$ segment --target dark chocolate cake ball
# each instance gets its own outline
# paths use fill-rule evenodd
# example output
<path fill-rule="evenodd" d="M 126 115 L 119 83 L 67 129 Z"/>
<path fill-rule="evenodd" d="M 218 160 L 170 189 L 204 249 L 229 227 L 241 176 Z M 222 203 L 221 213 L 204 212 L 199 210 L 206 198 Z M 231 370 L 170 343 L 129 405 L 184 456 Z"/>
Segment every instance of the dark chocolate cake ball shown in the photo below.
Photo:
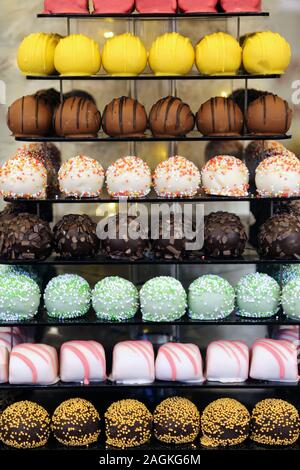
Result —
<path fill-rule="evenodd" d="M 4 444 L 15 448 L 24 449 L 37 448 L 45 445 L 49 439 L 50 433 L 50 417 L 47 411 L 41 406 L 36 403 L 28 401 L 20 401 L 11 405 L 4 410 L 0 418 L 0 438 Z"/>
<path fill-rule="evenodd" d="M 3 258 L 11 260 L 41 260 L 46 258 L 51 254 L 52 248 L 52 236 L 50 227 L 48 223 L 35 215 L 27 213 L 21 213 L 17 215 L 12 214 L 1 218 L 0 223 L 0 253 Z"/>
<path fill-rule="evenodd" d="M 42 97 L 32 95 L 28 95 L 17 100 L 8 108 L 7 119 L 7 124 L 12 133 L 16 137 L 33 137 L 49 136 L 51 132 L 53 112 L 52 106 Z"/>
<path fill-rule="evenodd" d="M 194 129 L 195 123 L 195 118 L 188 104 L 184 103 L 180 98 L 169 96 L 160 100 L 155 104 L 153 106 L 150 112 L 149 119 L 149 123 L 152 134 L 156 137 L 174 137 L 185 136 Z"/>
<path fill-rule="evenodd" d="M 260 228 L 258 238 L 258 249 L 260 256 L 264 258 L 283 259 L 291 259 L 293 258 L 300 259 L 300 218 L 292 214 L 285 213 L 281 214 L 277 214 L 268 219 Z"/>
<path fill-rule="evenodd" d="M 246 440 L 249 434 L 250 424 L 250 415 L 246 407 L 236 400 L 229 398 L 222 398 L 212 402 L 204 409 L 201 420 L 201 427 L 203 435 L 201 439 L 201 444 L 208 447 L 229 446 L 240 444 Z"/>
<path fill-rule="evenodd" d="M 213 257 L 237 257 L 243 254 L 247 241 L 247 237 L 245 229 L 240 219 L 237 215 L 231 213 L 219 211 L 219 212 L 212 213 L 205 217 L 204 232 L 204 250 L 207 255 Z"/>
<path fill-rule="evenodd" d="M 147 128 L 147 115 L 144 106 L 134 99 L 123 96 L 113 100 L 105 107 L 103 115 L 102 126 L 105 133 L 112 137 L 136 137 L 143 136 Z"/>
<path fill-rule="evenodd" d="M 160 218 L 158 226 L 156 227 L 158 238 L 152 240 L 152 250 L 157 258 L 163 258 L 167 260 L 176 260 L 184 258 L 187 254 L 187 244 L 195 241 L 195 237 L 193 237 L 193 221 L 184 220 L 183 215 L 178 218 L 172 213 L 168 219 L 168 217 Z M 189 221 L 189 230 L 191 235 L 190 239 L 186 238 L 183 227 Z"/>
<path fill-rule="evenodd" d="M 276 446 L 285 446 L 294 444 L 299 439 L 299 415 L 297 409 L 292 404 L 280 399 L 265 399 L 256 404 L 252 412 L 251 421 L 251 428 L 250 439 L 260 444 Z"/>
<path fill-rule="evenodd" d="M 152 428 L 152 422 L 153 418 L 151 413 L 143 403 L 133 399 L 125 399 L 113 403 L 107 410 L 105 414 L 106 442 L 108 445 L 124 449 L 125 448 L 140 446 L 146 443 L 150 440 Z"/>
<path fill-rule="evenodd" d="M 205 150 L 205 162 L 207 163 L 210 159 L 220 155 L 225 155 L 232 156 L 241 160 L 243 160 L 243 156 L 244 148 L 242 143 L 238 141 L 211 141 L 206 145 Z"/>
<path fill-rule="evenodd" d="M 160 441 L 170 444 L 179 444 L 190 443 L 194 441 L 199 433 L 200 429 L 200 414 L 196 406 L 189 399 L 178 397 L 172 397 L 164 400 L 157 406 L 154 412 L 154 433 L 156 438 Z"/>
<path fill-rule="evenodd" d="M 233 136 L 242 134 L 244 120 L 242 111 L 234 101 L 230 99 L 222 97 L 214 97 L 202 104 L 196 115 L 196 124 L 199 131 L 205 136 L 231 135 Z"/>
<path fill-rule="evenodd" d="M 147 227 L 141 226 L 140 222 L 134 217 L 128 215 L 127 222 L 127 231 L 124 227 L 124 222 L 126 225 L 126 220 L 120 220 L 119 216 L 115 215 L 107 218 L 102 221 L 102 226 L 103 228 L 100 232 L 102 242 L 101 245 L 106 255 L 112 258 L 129 258 L 133 260 L 139 259 L 143 257 L 148 247 L 148 232 Z M 135 240 L 130 235 L 129 230 L 139 234 Z M 115 226 L 115 230 L 111 229 Z"/>
<path fill-rule="evenodd" d="M 96 224 L 88 215 L 70 214 L 65 216 L 54 226 L 53 230 L 54 244 L 56 252 L 63 258 L 81 258 L 92 257 L 96 255 L 98 251 L 100 243 L 96 233 Z"/>
<path fill-rule="evenodd" d="M 276 95 L 270 94 L 262 96 L 251 103 L 248 108 L 247 113 L 247 127 L 250 134 L 266 135 L 281 134 L 285 134 L 290 128 L 292 120 L 292 111 L 287 102 Z"/>
<path fill-rule="evenodd" d="M 91 100 L 75 96 L 68 98 L 56 108 L 54 115 L 54 125 L 56 134 L 61 137 L 90 138 L 96 138 L 101 126 L 101 115 L 96 106 Z"/>
<path fill-rule="evenodd" d="M 255 173 L 257 168 L 261 162 L 267 158 L 281 153 L 286 151 L 286 149 L 280 142 L 269 140 L 266 141 L 260 140 L 256 141 L 253 141 L 249 143 L 245 150 L 245 163 L 249 171 L 250 177 L 250 182 L 254 184 L 255 178 Z"/>
<path fill-rule="evenodd" d="M 100 417 L 95 407 L 87 400 L 79 398 L 74 398 L 62 402 L 55 410 L 52 417 L 51 428 L 55 438 L 62 444 L 68 446 L 87 446 L 97 442 L 100 432 Z"/>

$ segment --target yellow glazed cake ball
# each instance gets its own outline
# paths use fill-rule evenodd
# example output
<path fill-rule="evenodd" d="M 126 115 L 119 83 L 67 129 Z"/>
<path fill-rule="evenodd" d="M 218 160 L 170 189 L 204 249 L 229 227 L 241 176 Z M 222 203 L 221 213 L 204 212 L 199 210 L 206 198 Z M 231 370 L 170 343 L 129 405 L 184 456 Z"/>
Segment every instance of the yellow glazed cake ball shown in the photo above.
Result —
<path fill-rule="evenodd" d="M 206 36 L 196 45 L 196 66 L 201 74 L 211 75 L 234 74 L 239 70 L 242 60 L 242 50 L 237 40 L 232 36 L 226 33 L 218 32 Z"/>
<path fill-rule="evenodd" d="M 248 36 L 243 43 L 243 64 L 246 71 L 251 74 L 280 74 L 284 73 L 289 65 L 291 58 L 291 49 L 289 44 L 280 34 L 269 31 L 258 32 Z"/>
<path fill-rule="evenodd" d="M 100 70 L 101 64 L 101 56 L 99 46 L 93 39 L 81 34 L 72 34 L 61 40 L 55 51 L 55 67 L 60 74 L 67 76 L 73 75 L 77 76 L 86 75 L 94 75 Z"/>
<path fill-rule="evenodd" d="M 111 38 L 107 40 L 104 46 L 102 59 L 104 68 L 109 75 L 120 76 L 124 75 L 133 76 L 140 74 L 145 68 L 147 64 L 147 52 L 145 47 L 140 38 L 129 33 L 125 33 Z"/>
<path fill-rule="evenodd" d="M 59 35 L 42 33 L 32 33 L 24 38 L 18 49 L 17 58 L 17 64 L 22 73 L 26 75 L 49 75 L 55 73 L 54 58 L 56 47 L 61 38 Z"/>
<path fill-rule="evenodd" d="M 167 33 L 158 37 L 152 44 L 149 55 L 149 64 L 155 75 L 184 75 L 189 73 L 193 66 L 195 58 L 195 52 L 190 39 L 174 32 L 172 33 Z"/>

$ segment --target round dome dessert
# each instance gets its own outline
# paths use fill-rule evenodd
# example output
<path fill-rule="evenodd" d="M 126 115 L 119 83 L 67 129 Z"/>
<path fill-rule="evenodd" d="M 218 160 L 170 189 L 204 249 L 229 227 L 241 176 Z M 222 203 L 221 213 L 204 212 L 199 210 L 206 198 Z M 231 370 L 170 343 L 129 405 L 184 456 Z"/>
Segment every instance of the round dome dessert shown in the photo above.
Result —
<path fill-rule="evenodd" d="M 47 181 L 47 172 L 43 163 L 28 154 L 17 153 L 17 154 L 6 161 L 0 169 L 0 192 L 3 197 L 14 198 L 43 199 L 46 197 Z"/>
<path fill-rule="evenodd" d="M 51 279 L 47 285 L 44 294 L 44 301 L 48 316 L 61 319 L 76 318 L 84 315 L 89 311 L 91 300 L 91 291 L 88 282 L 80 276 L 73 274 L 63 274 Z"/>
<path fill-rule="evenodd" d="M 283 197 L 300 196 L 300 160 L 292 153 L 287 151 L 283 154 L 280 154 L 264 159 L 259 165 L 256 170 L 256 174 L 255 179 L 257 191 L 260 196 L 275 197 Z"/>
<path fill-rule="evenodd" d="M 294 258 L 299 259 L 300 255 L 300 219 L 292 214 L 277 214 L 268 219 L 260 228 L 258 236 L 258 249 L 260 256 L 264 258 L 283 259 L 292 259 Z"/>
<path fill-rule="evenodd" d="M 181 137 L 186 135 L 195 128 L 195 118 L 188 104 L 184 103 L 180 98 L 169 96 L 160 100 L 152 106 L 149 116 L 149 125 L 154 137 Z"/>
<path fill-rule="evenodd" d="M 101 126 L 101 115 L 96 106 L 91 100 L 79 97 L 71 97 L 64 100 L 64 101 L 56 110 L 54 114 L 54 125 L 56 134 L 61 137 L 90 138 L 96 138 Z"/>
<path fill-rule="evenodd" d="M 107 190 L 110 196 L 115 197 L 133 197 L 138 198 L 145 197 L 150 192 L 152 183 L 151 178 L 151 171 L 149 167 L 141 158 L 134 156 L 127 156 L 117 160 L 107 169 L 106 176 Z"/>
<path fill-rule="evenodd" d="M 248 131 L 251 134 L 261 135 L 286 134 L 291 126 L 292 118 L 292 111 L 287 102 L 276 95 L 270 94 L 262 96 L 254 101 L 248 106 L 246 119 Z"/>
<path fill-rule="evenodd" d="M 219 211 L 219 212 L 212 213 L 205 217 L 204 234 L 204 250 L 207 255 L 215 258 L 222 257 L 238 257 L 242 255 L 245 249 L 247 238 L 245 229 L 240 219 L 237 215 L 231 213 Z"/>
<path fill-rule="evenodd" d="M 153 176 L 154 188 L 158 196 L 163 198 L 192 197 L 198 193 L 201 181 L 200 172 L 194 163 L 181 156 L 173 156 L 162 162 L 155 169 Z"/>
<path fill-rule="evenodd" d="M 220 4 L 222 8 L 225 12 L 235 13 L 244 12 L 261 12 L 261 0 L 220 0 Z"/>
<path fill-rule="evenodd" d="M 100 196 L 104 182 L 105 174 L 102 165 L 96 160 L 87 156 L 80 155 L 66 161 L 61 167 L 58 174 L 59 186 L 61 192 L 68 197 L 78 197 L 87 198 Z"/>
<path fill-rule="evenodd" d="M 41 406 L 36 403 L 29 401 L 19 401 L 7 407 L 0 416 L 1 431 L 0 436 L 3 443 L 8 446 L 20 449 L 31 449 L 40 447 L 46 444 L 50 436 L 50 417 L 47 411 Z"/>
<path fill-rule="evenodd" d="M 98 318 L 113 321 L 122 321 L 134 317 L 137 311 L 139 303 L 138 300 L 138 291 L 132 282 L 117 276 L 110 276 L 112 277 L 107 277 L 97 283 L 94 288 L 92 294 L 92 304 Z"/>
<path fill-rule="evenodd" d="M 155 408 L 154 415 L 154 436 L 160 441 L 169 444 L 181 444 L 190 443 L 194 441 L 199 433 L 200 429 L 200 414 L 196 406 L 189 400 L 185 398 L 175 396 L 164 400 Z"/>
<path fill-rule="evenodd" d="M 205 136 L 214 136 L 229 135 L 234 136 L 242 134 L 244 120 L 242 112 L 237 104 L 232 99 L 221 97 L 216 97 L 210 99 L 201 105 L 196 115 L 196 124 L 199 131 Z"/>
<path fill-rule="evenodd" d="M 155 74 L 155 75 L 166 76 L 186 75 L 190 72 L 194 64 L 195 54 L 193 46 L 190 39 L 175 32 L 166 33 L 156 38 L 150 49 L 149 56 L 149 63 L 150 67 Z"/>
<path fill-rule="evenodd" d="M 9 106 L 7 116 L 7 124 L 12 133 L 16 137 L 27 137 L 36 138 L 50 135 L 52 125 L 53 109 L 44 99 L 34 95 L 28 95 L 18 99 Z"/>
<path fill-rule="evenodd" d="M 92 39 L 82 34 L 72 34 L 63 38 L 56 47 L 54 61 L 56 70 L 62 75 L 67 76 L 84 76 L 95 75 L 100 70 L 101 64 L 101 56 L 98 44 Z"/>
<path fill-rule="evenodd" d="M 205 193 L 212 195 L 224 196 L 243 197 L 248 195 L 249 183 L 249 173 L 247 168 L 241 160 L 231 156 L 221 155 L 213 158 L 208 161 L 201 171 L 202 183 Z"/>
<path fill-rule="evenodd" d="M 40 298 L 41 296 L 38 284 L 27 275 L 16 273 L 8 273 L 0 276 L 0 319 L 3 321 L 19 321 L 31 319 L 37 314 L 40 302 Z"/>
<path fill-rule="evenodd" d="M 79 398 L 72 398 L 61 403 L 55 410 L 52 417 L 51 428 L 54 435 L 55 439 L 65 446 L 87 446 L 97 442 L 100 432 L 100 417 L 95 407 L 87 400 Z"/>
<path fill-rule="evenodd" d="M 56 252 L 63 258 L 76 258 L 93 257 L 97 254 L 99 247 L 99 240 L 96 233 L 96 223 L 87 215 L 70 214 L 65 216 L 53 227 L 53 238 Z"/>
<path fill-rule="evenodd" d="M 242 61 L 242 50 L 237 40 L 229 34 L 222 32 L 216 32 L 218 33 L 213 33 L 206 36 L 196 45 L 196 65 L 199 72 L 206 75 L 234 75 L 240 68 Z"/>
<path fill-rule="evenodd" d="M 276 446 L 285 446 L 294 444 L 299 439 L 299 415 L 297 409 L 291 404 L 286 401 L 279 399 L 265 399 L 256 404 L 252 412 L 251 421 L 251 428 L 250 439 L 260 444 Z"/>
<path fill-rule="evenodd" d="M 177 279 L 166 276 L 159 276 L 150 280 L 145 283 L 140 291 L 140 302 L 143 319 L 147 321 L 157 322 L 166 321 L 174 321 L 179 319 L 185 314 L 187 305 L 187 298 L 186 293 L 181 283 Z"/>
<path fill-rule="evenodd" d="M 132 260 L 140 259 L 144 257 L 146 251 L 149 247 L 148 241 L 149 237 L 147 224 L 144 225 L 141 220 L 136 220 L 136 218 L 131 216 L 119 217 L 119 215 L 106 217 L 98 226 L 97 233 L 101 241 L 101 245 L 104 253 L 109 257 L 113 259 L 121 259 L 128 258 Z M 130 232 L 134 234 L 134 237 L 131 236 Z"/>
<path fill-rule="evenodd" d="M 54 61 L 55 51 L 58 44 L 61 38 L 58 34 L 37 33 L 32 33 L 25 37 L 18 48 L 17 59 L 18 66 L 21 72 L 26 75 L 50 75 L 56 72 Z"/>
<path fill-rule="evenodd" d="M 89 12 L 88 4 L 88 0 L 44 0 L 44 14 L 88 14 Z"/>
<path fill-rule="evenodd" d="M 274 279 L 266 274 L 257 272 L 255 273 L 246 275 L 241 278 L 236 287 L 237 311 L 236 313 L 240 316 L 244 317 L 261 318 L 268 318 L 278 313 L 280 302 L 280 286 Z"/>
<path fill-rule="evenodd" d="M 289 318 L 296 319 L 300 319 L 300 276 L 299 276 L 285 284 L 282 290 L 282 295 L 281 300 L 283 311 Z"/>
<path fill-rule="evenodd" d="M 250 426 L 250 415 L 246 407 L 237 400 L 229 398 L 222 398 L 212 402 L 204 409 L 201 420 L 201 428 L 203 435 L 201 439 L 201 444 L 207 447 L 232 446 L 240 444 L 246 440 L 249 434 Z"/>
<path fill-rule="evenodd" d="M 215 275 L 204 275 L 193 281 L 189 287 L 188 294 L 188 302 L 189 314 L 192 319 L 205 320 L 216 320 L 226 318 L 234 311 L 235 303 L 235 292 L 233 287 L 226 280 L 219 276 Z"/>
<path fill-rule="evenodd" d="M 42 260 L 48 257 L 52 251 L 52 236 L 50 227 L 48 223 L 35 215 L 27 213 L 20 213 L 20 214 L 4 217 L 0 222 L 0 253 L 3 258 L 11 260 Z"/>
<path fill-rule="evenodd" d="M 105 414 L 106 443 L 107 445 L 124 449 L 127 448 L 139 446 L 147 443 L 151 439 L 152 424 L 153 418 L 151 413 L 143 403 L 133 399 L 125 399 L 113 403 L 110 405 Z"/>
<path fill-rule="evenodd" d="M 124 33 L 126 34 L 117 35 L 106 40 L 103 50 L 102 59 L 103 66 L 107 74 L 114 76 L 136 76 L 143 72 L 147 64 L 147 52 L 145 47 L 140 38 L 129 33 Z"/>
<path fill-rule="evenodd" d="M 102 126 L 105 133 L 112 137 L 143 137 L 147 128 L 148 120 L 146 111 L 143 105 L 133 98 L 122 96 L 122 97 L 114 99 L 106 106 L 103 113 Z"/>
<path fill-rule="evenodd" d="M 280 34 L 269 31 L 263 31 L 248 35 L 243 44 L 243 65 L 246 71 L 251 74 L 283 74 L 289 66 L 291 58 L 291 49 L 289 44 Z"/>
<path fill-rule="evenodd" d="M 243 161 L 244 153 L 244 147 L 242 142 L 236 141 L 211 141 L 206 145 L 205 150 L 205 164 L 212 158 L 219 155 L 229 155 L 239 159 Z"/>
<path fill-rule="evenodd" d="M 281 154 L 285 154 L 286 149 L 280 142 L 269 140 L 256 140 L 249 143 L 246 148 L 244 158 L 245 163 L 249 171 L 250 177 L 250 182 L 253 183 L 255 182 L 255 173 L 257 168 L 262 161 L 266 158 Z"/>
<path fill-rule="evenodd" d="M 286 265 L 282 266 L 282 285 L 284 286 L 291 281 L 298 278 L 299 277 L 300 279 L 300 264 L 294 264 L 290 265 Z"/>

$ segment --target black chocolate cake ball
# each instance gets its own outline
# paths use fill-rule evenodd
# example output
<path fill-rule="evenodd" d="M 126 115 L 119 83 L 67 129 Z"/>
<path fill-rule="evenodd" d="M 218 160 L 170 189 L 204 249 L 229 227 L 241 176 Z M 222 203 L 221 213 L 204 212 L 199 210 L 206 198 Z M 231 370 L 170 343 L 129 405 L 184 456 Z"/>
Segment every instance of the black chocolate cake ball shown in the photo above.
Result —
<path fill-rule="evenodd" d="M 152 108 L 149 115 L 149 124 L 152 132 L 155 137 L 175 137 L 184 136 L 193 130 L 195 123 L 195 118 L 188 104 L 184 103 L 180 98 L 169 96 L 158 101 Z"/>
<path fill-rule="evenodd" d="M 200 414 L 196 406 L 189 399 L 178 397 L 172 397 L 164 400 L 157 406 L 154 412 L 154 433 L 156 438 L 160 441 L 170 444 L 179 444 L 190 443 L 194 441 L 199 433 L 200 429 Z"/>
<path fill-rule="evenodd" d="M 48 223 L 35 215 L 27 213 L 21 213 L 17 215 L 10 215 L 1 217 L 0 224 L 0 254 L 3 258 L 11 260 L 41 260 L 46 258 L 51 254 L 52 248 L 52 236 L 50 227 Z"/>
<path fill-rule="evenodd" d="M 107 410 L 105 414 L 106 442 L 108 445 L 120 448 L 126 448 L 139 446 L 145 444 L 150 440 L 152 428 L 152 422 L 153 418 L 151 413 L 143 403 L 133 399 L 125 399 L 113 403 Z"/>
<path fill-rule="evenodd" d="M 101 232 L 101 245 L 103 250 L 106 255 L 112 258 L 129 258 L 133 260 L 143 258 L 144 254 L 148 247 L 148 232 L 147 227 L 145 227 L 134 217 L 128 215 L 127 222 L 127 231 L 124 227 L 124 221 L 120 221 L 119 215 L 115 215 L 103 220 L 103 223 Z M 135 233 L 138 232 L 137 238 L 133 239 L 130 235 L 130 231 Z M 111 227 L 116 227 L 112 231 L 112 236 L 110 235 Z M 105 223 L 107 227 L 104 227 Z M 126 225 L 126 218 L 125 223 Z"/>
<path fill-rule="evenodd" d="M 243 154 L 244 148 L 242 143 L 238 141 L 211 141 L 206 145 L 205 150 L 205 162 L 208 162 L 210 159 L 220 155 L 226 155 L 235 157 L 243 161 Z"/>
<path fill-rule="evenodd" d="M 291 259 L 293 258 L 300 259 L 300 218 L 292 214 L 285 213 L 281 214 L 277 214 L 268 219 L 260 228 L 258 238 L 258 251 L 261 257 L 265 258 L 282 259 Z"/>
<path fill-rule="evenodd" d="M 0 419 L 0 436 L 3 443 L 14 448 L 25 449 L 35 448 L 43 446 L 47 443 L 50 435 L 50 417 L 47 411 L 41 406 L 36 403 L 29 401 L 21 401 L 13 404 L 6 408 L 3 412 Z"/>
<path fill-rule="evenodd" d="M 136 100 L 129 97 L 122 96 L 111 101 L 105 108 L 103 115 L 102 126 L 105 133 L 112 137 L 142 137 L 147 129 L 148 120 L 146 111 L 143 105 Z"/>
<path fill-rule="evenodd" d="M 56 252 L 63 258 L 79 258 L 92 257 L 96 255 L 98 251 L 100 242 L 96 233 L 96 224 L 88 215 L 70 214 L 65 216 L 54 226 L 53 230 L 54 244 Z"/>
<path fill-rule="evenodd" d="M 246 407 L 236 400 L 229 398 L 222 398 L 212 402 L 204 409 L 201 420 L 201 427 L 203 435 L 201 439 L 201 444 L 208 447 L 229 446 L 240 444 L 246 440 L 249 434 L 250 422 L 250 415 Z"/>
<path fill-rule="evenodd" d="M 247 238 L 245 229 L 240 219 L 237 215 L 231 213 L 219 211 L 219 212 L 212 213 L 205 217 L 204 230 L 204 250 L 207 255 L 213 257 L 237 257 L 242 255 L 246 246 Z"/>
<path fill-rule="evenodd" d="M 79 398 L 74 398 L 62 402 L 55 410 L 52 417 L 51 428 L 55 438 L 62 444 L 68 446 L 87 446 L 96 442 L 97 442 L 100 432 L 100 417 L 94 406 L 87 400 Z"/>
<path fill-rule="evenodd" d="M 294 444 L 299 439 L 299 415 L 297 409 L 292 404 L 280 399 L 265 399 L 256 404 L 252 412 L 251 421 L 251 428 L 250 439 L 260 444 L 276 446 L 285 446 Z"/>

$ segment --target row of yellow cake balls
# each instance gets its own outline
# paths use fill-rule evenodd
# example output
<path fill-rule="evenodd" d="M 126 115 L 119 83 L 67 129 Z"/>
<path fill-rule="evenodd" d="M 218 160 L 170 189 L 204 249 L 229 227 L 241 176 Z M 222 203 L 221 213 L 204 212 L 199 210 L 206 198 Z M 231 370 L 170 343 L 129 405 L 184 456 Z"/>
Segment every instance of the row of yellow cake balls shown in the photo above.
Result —
<path fill-rule="evenodd" d="M 94 75 L 98 73 L 102 64 L 107 74 L 114 76 L 122 75 L 133 76 L 140 74 L 144 71 L 148 63 L 155 75 L 167 76 L 185 75 L 189 73 L 195 63 L 199 72 L 206 75 L 221 74 L 236 74 L 242 65 L 249 74 L 265 74 L 284 73 L 290 63 L 291 55 L 290 45 L 280 34 L 269 31 L 264 31 L 247 36 L 242 45 L 231 35 L 223 32 L 219 32 L 207 35 L 194 48 L 190 39 L 175 32 L 163 34 L 155 39 L 148 53 L 140 38 L 129 33 L 114 36 L 106 41 L 101 55 L 99 46 L 93 39 L 81 34 L 72 34 L 66 37 L 62 37 L 56 34 L 32 33 L 23 40 L 18 50 L 18 65 L 22 73 L 30 75 L 45 75 L 60 74 L 66 76 Z"/>

